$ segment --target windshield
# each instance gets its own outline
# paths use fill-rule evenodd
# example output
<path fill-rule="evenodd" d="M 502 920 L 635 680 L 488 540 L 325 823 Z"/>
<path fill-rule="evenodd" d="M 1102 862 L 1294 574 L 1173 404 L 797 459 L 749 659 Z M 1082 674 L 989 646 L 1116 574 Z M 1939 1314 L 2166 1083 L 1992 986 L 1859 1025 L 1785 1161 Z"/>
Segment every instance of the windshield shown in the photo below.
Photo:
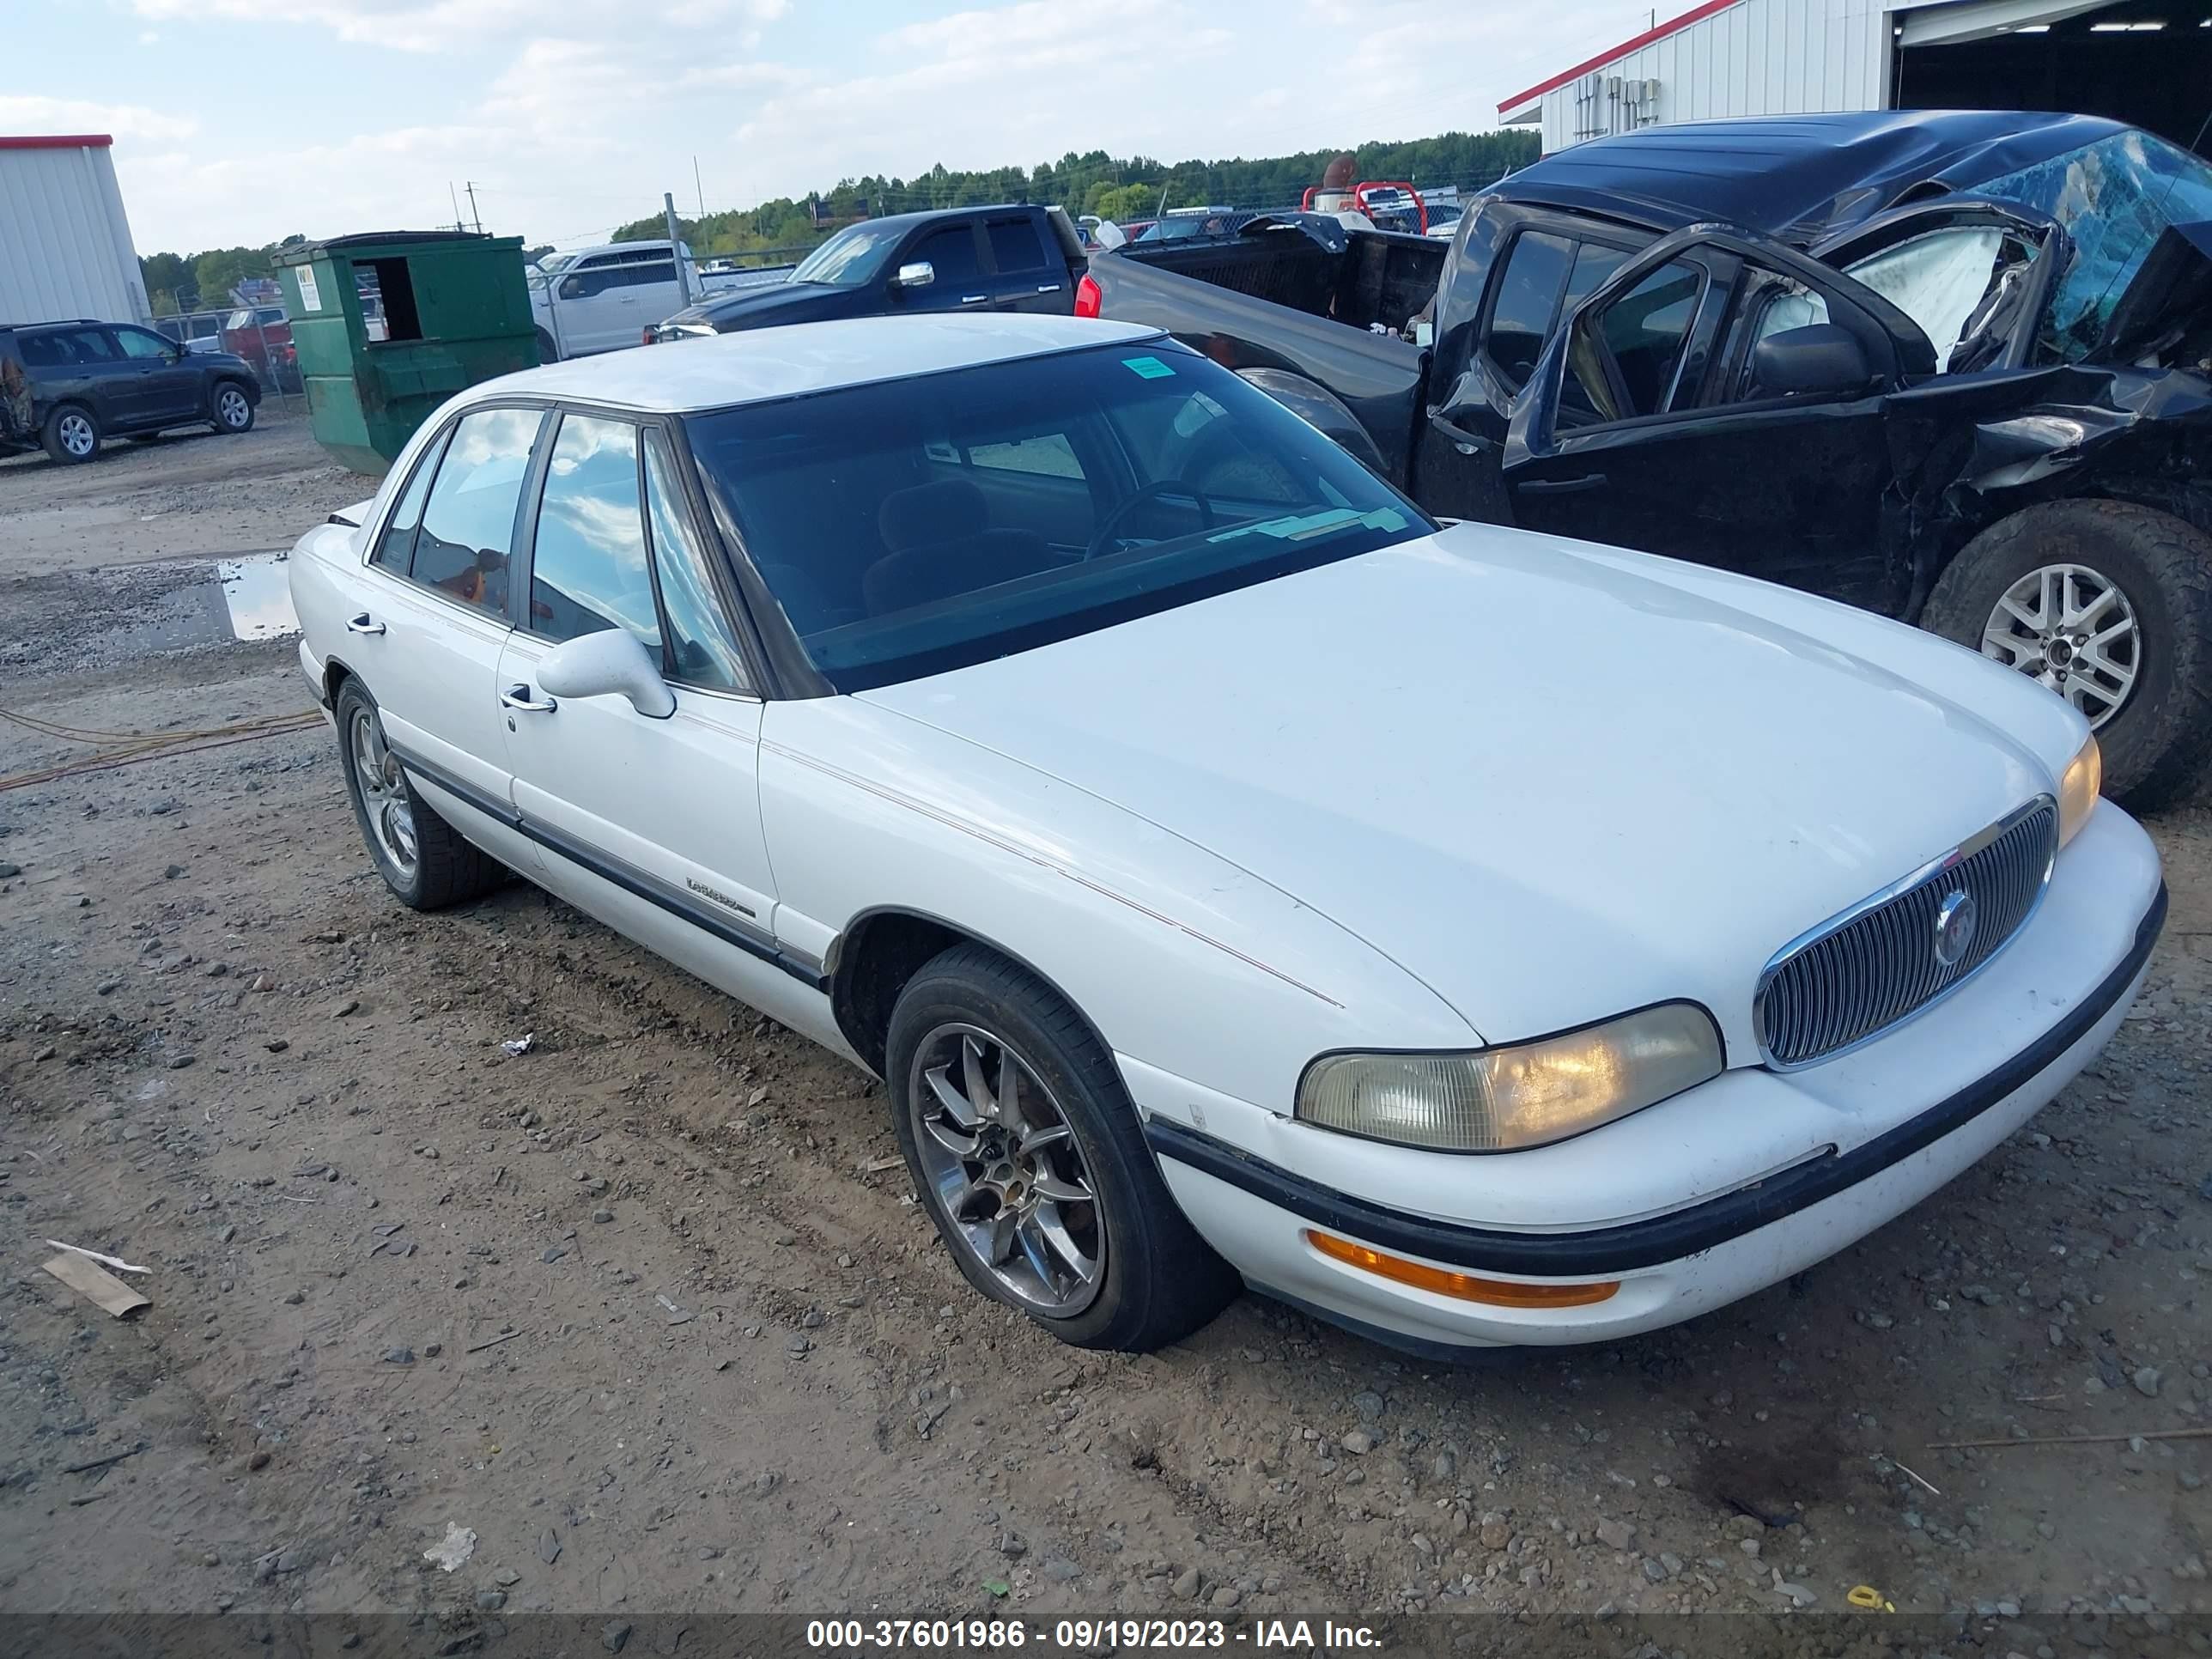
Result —
<path fill-rule="evenodd" d="M 2055 218 L 2073 242 L 2071 262 L 2058 278 L 2042 328 L 2042 345 L 2067 361 L 2079 360 L 2095 346 L 2118 303 L 2165 228 L 2212 219 L 2212 168 L 2197 157 L 2148 133 L 2130 130 L 2013 173 L 1967 186 L 1972 195 L 2027 205 Z"/>
<path fill-rule="evenodd" d="M 876 279 L 901 235 L 901 228 L 885 224 L 863 222 L 847 227 L 816 249 L 793 271 L 789 281 L 848 288 L 862 287 Z"/>
<path fill-rule="evenodd" d="M 688 418 L 692 451 L 815 666 L 838 691 L 859 690 L 967 665 L 1425 534 L 1434 527 L 1409 502 L 1266 394 L 1207 360 L 1164 340 L 1140 340 L 705 414 Z"/>

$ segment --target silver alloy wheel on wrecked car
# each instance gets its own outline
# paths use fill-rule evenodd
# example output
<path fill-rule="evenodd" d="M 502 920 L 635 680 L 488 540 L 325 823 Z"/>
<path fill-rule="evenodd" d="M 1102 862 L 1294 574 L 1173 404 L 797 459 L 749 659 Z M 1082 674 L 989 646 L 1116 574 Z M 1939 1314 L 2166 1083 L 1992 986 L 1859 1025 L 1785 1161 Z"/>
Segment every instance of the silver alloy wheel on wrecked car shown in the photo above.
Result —
<path fill-rule="evenodd" d="M 1095 1299 L 1103 1282 L 1106 1247 L 1103 1220 L 1080 1150 L 1064 1112 L 1033 1068 L 1001 1039 L 976 1025 L 951 1022 L 933 1029 L 916 1048 L 907 1092 L 915 1140 L 927 1177 L 955 1226 L 958 1241 L 1018 1304 L 1038 1314 L 1062 1318 L 1079 1313 Z"/>
<path fill-rule="evenodd" d="M 2087 719 L 2094 730 L 2118 713 L 2132 690 L 2140 666 L 2141 634 L 2135 610 L 2117 584 L 2089 567 L 2069 563 L 2039 567 L 2026 573 L 2001 595 L 1984 629 L 1983 654 L 2031 675 L 2063 696 Z"/>
<path fill-rule="evenodd" d="M 404 881 L 412 881 L 420 854 L 412 804 L 400 766 L 385 744 L 374 712 L 365 707 L 355 709 L 349 738 L 363 810 L 380 850 Z"/>
<path fill-rule="evenodd" d="M 245 394 L 235 386 L 226 386 L 218 392 L 216 407 L 218 419 L 223 426 L 233 430 L 240 430 L 245 427 L 252 411 Z"/>
<path fill-rule="evenodd" d="M 61 445 L 72 455 L 81 459 L 89 457 L 94 451 L 97 441 L 94 428 L 88 416 L 72 410 L 64 412 L 58 421 L 56 430 Z"/>

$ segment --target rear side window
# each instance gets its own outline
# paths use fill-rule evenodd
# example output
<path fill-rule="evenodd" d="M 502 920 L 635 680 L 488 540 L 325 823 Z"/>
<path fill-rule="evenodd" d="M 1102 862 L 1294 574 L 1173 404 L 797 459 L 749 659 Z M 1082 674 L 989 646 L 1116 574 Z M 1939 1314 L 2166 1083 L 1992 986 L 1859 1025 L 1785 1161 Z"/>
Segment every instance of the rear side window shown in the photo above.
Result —
<path fill-rule="evenodd" d="M 638 428 L 629 422 L 574 415 L 564 416 L 547 473 L 533 544 L 529 623 L 532 631 L 558 642 L 603 629 L 624 628 L 638 638 L 657 659 L 661 656 L 661 641 L 647 555 L 639 475 Z"/>
<path fill-rule="evenodd" d="M 980 274 L 972 226 L 964 224 L 941 229 L 926 237 L 913 253 L 912 259 L 929 263 L 933 267 L 936 282 L 962 282 Z"/>
<path fill-rule="evenodd" d="M 1044 252 L 1034 226 L 1026 219 L 992 221 L 987 228 L 998 272 L 1008 274 L 1045 270 L 1046 264 Z"/>
<path fill-rule="evenodd" d="M 424 503 L 446 443 L 442 437 L 431 442 L 408 482 L 404 494 L 372 551 L 371 562 L 402 575 L 409 574 Z"/>
<path fill-rule="evenodd" d="M 1487 354 L 1515 388 L 1525 383 L 1534 367 L 1552 329 L 1575 252 L 1575 244 L 1563 237 L 1525 230 L 1516 238 L 1503 272 L 1486 339 Z"/>
<path fill-rule="evenodd" d="M 53 335 L 27 334 L 19 337 L 17 345 L 21 362 L 27 368 L 41 368 L 59 367 L 71 361 L 71 357 L 66 355 L 58 337 Z"/>
<path fill-rule="evenodd" d="M 518 505 L 542 416 L 535 410 L 496 409 L 474 411 L 458 422 L 427 500 L 411 567 L 412 577 L 459 601 L 501 615 L 507 605 L 508 574 Z"/>
<path fill-rule="evenodd" d="M 673 284 L 677 282 L 676 268 L 672 259 L 655 263 L 627 264 L 617 268 L 614 275 L 620 285 L 632 287 Z"/>

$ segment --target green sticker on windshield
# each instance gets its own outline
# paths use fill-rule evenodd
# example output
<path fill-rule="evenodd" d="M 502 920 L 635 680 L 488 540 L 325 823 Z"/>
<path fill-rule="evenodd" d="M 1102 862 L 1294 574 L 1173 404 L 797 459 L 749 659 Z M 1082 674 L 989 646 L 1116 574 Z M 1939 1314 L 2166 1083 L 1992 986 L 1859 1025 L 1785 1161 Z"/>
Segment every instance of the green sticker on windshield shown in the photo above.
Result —
<path fill-rule="evenodd" d="M 1124 365 L 1140 377 L 1148 380 L 1173 377 L 1176 373 L 1172 368 L 1154 356 L 1142 356 L 1122 360 Z"/>

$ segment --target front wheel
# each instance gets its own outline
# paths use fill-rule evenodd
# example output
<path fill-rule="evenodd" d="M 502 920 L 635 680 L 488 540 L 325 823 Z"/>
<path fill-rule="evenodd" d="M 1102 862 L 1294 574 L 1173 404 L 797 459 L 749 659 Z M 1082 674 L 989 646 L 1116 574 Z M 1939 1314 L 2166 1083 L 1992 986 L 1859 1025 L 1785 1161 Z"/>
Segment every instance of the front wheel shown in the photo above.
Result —
<path fill-rule="evenodd" d="M 219 434 L 235 435 L 249 431 L 254 423 L 255 411 L 252 401 L 238 384 L 226 380 L 216 387 L 211 402 L 213 428 Z"/>
<path fill-rule="evenodd" d="M 2212 748 L 2212 538 L 2170 514 L 2130 503 L 2087 499 L 2046 503 L 2026 509 L 1986 529 L 1964 547 L 1937 582 L 1921 619 L 1923 626 L 2039 680 L 2087 718 L 2102 749 L 2106 793 L 2139 811 L 2166 804 L 2193 787 Z"/>
<path fill-rule="evenodd" d="M 1144 1141 L 1136 1112 L 1110 1057 L 1079 1016 L 1031 976 L 980 945 L 958 945 L 921 968 L 900 994 L 890 1025 L 886 1067 L 901 1147 L 927 1209 L 963 1275 L 983 1294 L 1020 1310 L 1059 1339 L 1079 1346 L 1144 1352 L 1176 1340 L 1209 1322 L 1237 1291 L 1237 1275 L 1198 1236 L 1174 1202 Z"/>

